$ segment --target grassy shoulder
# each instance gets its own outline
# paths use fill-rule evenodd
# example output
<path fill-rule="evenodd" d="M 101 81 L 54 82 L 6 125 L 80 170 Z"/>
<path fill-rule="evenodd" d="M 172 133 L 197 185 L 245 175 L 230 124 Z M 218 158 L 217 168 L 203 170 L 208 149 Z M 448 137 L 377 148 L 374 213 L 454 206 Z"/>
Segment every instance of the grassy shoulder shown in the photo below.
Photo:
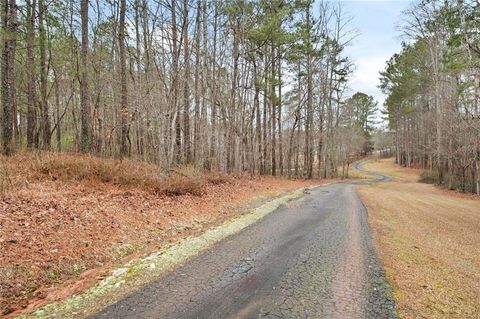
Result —
<path fill-rule="evenodd" d="M 316 181 L 291 180 L 269 177 L 231 176 L 201 172 L 190 167 L 181 167 L 168 172 L 162 171 L 156 166 L 134 161 L 123 161 L 105 160 L 90 156 L 44 153 L 37 154 L 25 153 L 9 158 L 0 158 L 0 183 L 1 187 L 0 208 L 0 315 L 14 315 L 26 309 L 31 310 L 45 304 L 61 300 L 88 289 L 107 276 L 115 269 L 132 260 L 173 245 L 189 237 L 198 235 L 233 218 L 237 217 L 270 200 L 293 190 L 320 183 Z"/>
<path fill-rule="evenodd" d="M 367 163 L 364 167 L 394 177 L 394 182 L 358 187 L 359 193 L 369 212 L 369 220 L 377 247 L 386 269 L 389 279 L 393 286 L 399 312 L 401 318 L 477 318 L 480 311 L 480 238 L 480 197 L 444 190 L 428 184 L 419 183 L 421 170 L 407 169 L 396 166 L 391 159 L 383 159 Z"/>

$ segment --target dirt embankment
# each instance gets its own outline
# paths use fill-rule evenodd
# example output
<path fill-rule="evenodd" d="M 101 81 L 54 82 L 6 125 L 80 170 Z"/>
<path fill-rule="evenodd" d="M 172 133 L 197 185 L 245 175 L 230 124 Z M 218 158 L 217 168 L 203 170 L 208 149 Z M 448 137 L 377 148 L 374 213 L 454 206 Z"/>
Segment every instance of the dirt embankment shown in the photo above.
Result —
<path fill-rule="evenodd" d="M 132 259 L 201 232 L 284 192 L 318 183 L 314 181 L 290 180 L 269 177 L 233 176 L 200 172 L 190 167 L 184 167 L 165 173 L 155 166 L 133 161 L 104 160 L 89 156 L 42 153 L 38 154 L 20 154 L 8 159 L 1 158 L 0 175 L 0 317 L 25 308 L 31 308 L 66 297 L 83 290 L 92 285 L 109 273 L 111 269 Z"/>
<path fill-rule="evenodd" d="M 421 170 L 399 168 L 391 159 L 369 162 L 365 167 L 394 177 L 394 181 L 373 186 L 359 186 L 359 192 L 369 211 L 369 220 L 380 255 L 384 263 L 389 279 L 393 286 L 401 318 L 477 318 L 480 311 L 480 228 L 480 200 L 478 196 L 459 193 L 442 189 L 431 185 L 419 183 Z"/>

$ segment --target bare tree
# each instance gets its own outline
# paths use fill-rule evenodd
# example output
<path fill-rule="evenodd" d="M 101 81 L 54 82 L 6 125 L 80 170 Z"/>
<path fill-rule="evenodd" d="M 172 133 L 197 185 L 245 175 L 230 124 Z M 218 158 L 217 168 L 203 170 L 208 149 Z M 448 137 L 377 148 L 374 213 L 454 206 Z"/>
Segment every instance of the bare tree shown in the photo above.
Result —
<path fill-rule="evenodd" d="M 35 42 L 36 0 L 29 0 L 26 2 L 27 16 L 27 32 L 26 36 L 27 54 L 27 63 L 28 85 L 27 117 L 27 146 L 29 149 L 34 147 L 35 143 L 36 114 L 36 109 L 38 104 L 36 92 L 36 84 L 35 61 L 34 50 Z"/>
<path fill-rule="evenodd" d="M 13 116 L 15 93 L 14 70 L 14 60 L 16 48 L 17 24 L 17 6 L 15 0 L 4 0 L 2 3 L 2 28 L 3 34 L 2 71 L 2 84 L 1 88 L 3 109 L 3 119 L 2 123 L 3 127 L 3 144 L 2 150 L 5 155 L 11 155 L 13 151 L 12 141 L 13 137 Z"/>
<path fill-rule="evenodd" d="M 81 6 L 80 10 L 81 14 L 81 56 L 81 78 L 80 82 L 81 116 L 81 135 L 80 150 L 83 152 L 88 152 L 91 150 L 92 142 L 92 130 L 90 114 L 91 113 L 89 93 L 88 72 L 88 49 L 89 43 L 88 20 L 89 4 L 88 0 L 81 0 Z"/>
<path fill-rule="evenodd" d="M 129 151 L 127 146 L 128 132 L 127 119 L 129 114 L 128 107 L 127 77 L 127 71 L 125 51 L 125 46 L 126 38 L 125 40 L 126 27 L 125 23 L 126 9 L 126 0 L 121 0 L 120 3 L 119 29 L 118 33 L 119 51 L 120 73 L 120 104 L 121 132 L 120 155 L 122 157 L 128 155 Z"/>

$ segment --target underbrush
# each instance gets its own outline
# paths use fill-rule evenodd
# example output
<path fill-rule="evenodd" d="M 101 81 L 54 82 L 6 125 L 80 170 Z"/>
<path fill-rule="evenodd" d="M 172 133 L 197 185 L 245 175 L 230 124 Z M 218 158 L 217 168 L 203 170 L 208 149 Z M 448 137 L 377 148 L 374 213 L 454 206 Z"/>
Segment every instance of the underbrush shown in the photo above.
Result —
<path fill-rule="evenodd" d="M 10 190 L 28 186 L 32 182 L 48 180 L 56 181 L 82 183 L 88 185 L 92 185 L 100 183 L 106 183 L 128 188 L 133 187 L 139 187 L 159 195 L 176 196 L 188 194 L 195 195 L 202 195 L 207 184 L 217 185 L 229 182 L 232 177 L 219 173 L 204 172 L 191 166 L 178 166 L 168 171 L 163 170 L 158 166 L 133 160 L 123 160 L 103 159 L 92 155 L 55 153 L 45 152 L 35 153 L 23 152 L 8 158 L 2 158 L 2 172 L 8 172 L 8 176 L 2 173 L 0 177 L 0 194 Z"/>
<path fill-rule="evenodd" d="M 438 173 L 433 171 L 423 171 L 420 175 L 419 182 L 430 184 L 435 184 L 444 188 L 461 192 L 467 193 L 470 191 L 474 193 L 475 186 L 470 179 L 466 179 L 464 174 L 463 179 L 459 177 L 454 175 L 450 175 L 446 174 L 442 183 L 439 182 Z"/>
<path fill-rule="evenodd" d="M 419 183 L 420 182 L 429 184 L 433 184 L 437 182 L 438 178 L 437 179 L 437 174 L 431 171 L 423 171 L 420 175 Z"/>

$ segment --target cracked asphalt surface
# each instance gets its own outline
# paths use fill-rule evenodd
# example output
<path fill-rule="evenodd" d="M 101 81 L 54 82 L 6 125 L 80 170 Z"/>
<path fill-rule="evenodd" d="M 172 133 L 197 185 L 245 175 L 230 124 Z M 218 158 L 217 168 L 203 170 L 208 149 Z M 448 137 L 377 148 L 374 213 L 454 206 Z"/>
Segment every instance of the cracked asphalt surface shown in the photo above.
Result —
<path fill-rule="evenodd" d="M 301 198 L 290 202 L 244 230 L 218 243 L 178 268 L 91 317 L 96 319 L 105 318 L 347 318 L 396 318 L 394 301 L 381 264 L 376 254 L 367 221 L 367 212 L 354 190 L 354 183 L 333 184 L 316 188 Z M 389 177 L 375 173 L 374 182 L 388 181 Z M 359 162 L 355 168 L 365 171 Z"/>

